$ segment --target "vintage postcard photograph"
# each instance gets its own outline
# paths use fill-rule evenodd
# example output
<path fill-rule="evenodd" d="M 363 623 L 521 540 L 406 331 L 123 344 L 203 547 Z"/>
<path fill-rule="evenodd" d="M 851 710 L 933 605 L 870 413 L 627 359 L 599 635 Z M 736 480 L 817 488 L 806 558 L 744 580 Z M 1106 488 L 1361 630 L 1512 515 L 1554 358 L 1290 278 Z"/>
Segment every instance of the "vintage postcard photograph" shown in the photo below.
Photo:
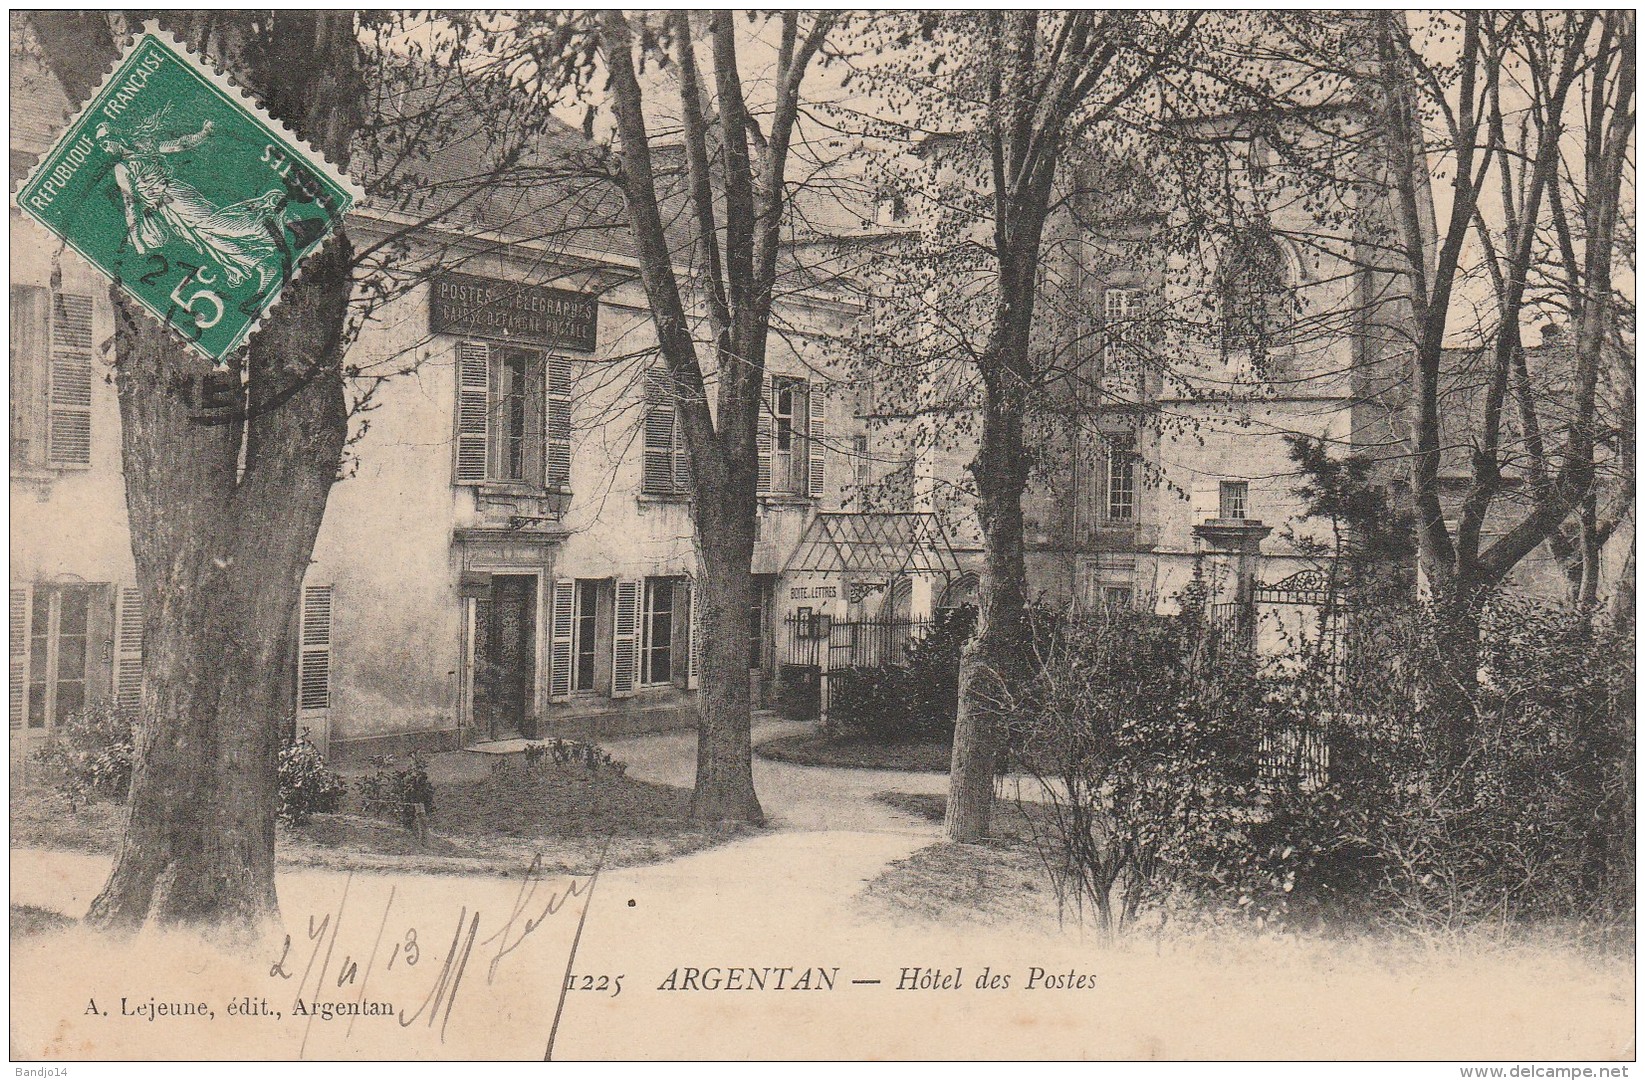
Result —
<path fill-rule="evenodd" d="M 1096 1060 L 1111 1062 L 1425 1063 L 1451 1076 L 1627 1077 L 1636 1054 L 1635 13 L 1630 10 L 1285 10 L 40 10 L 9 13 L 9 1051 L 19 1073 L 89 1062 L 480 1060 Z"/>

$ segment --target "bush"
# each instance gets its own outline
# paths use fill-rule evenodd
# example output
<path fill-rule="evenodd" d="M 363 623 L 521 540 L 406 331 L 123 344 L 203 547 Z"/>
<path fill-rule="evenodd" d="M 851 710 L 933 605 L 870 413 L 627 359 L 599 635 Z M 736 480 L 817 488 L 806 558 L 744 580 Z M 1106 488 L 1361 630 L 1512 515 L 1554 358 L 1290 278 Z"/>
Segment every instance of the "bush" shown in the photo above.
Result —
<path fill-rule="evenodd" d="M 58 774 L 56 786 L 74 810 L 98 799 L 123 801 L 129 792 L 134 754 L 136 712 L 118 705 L 111 699 L 103 699 L 75 712 L 57 726 L 52 740 L 37 752 L 37 758 Z"/>
<path fill-rule="evenodd" d="M 1498 598 L 1485 612 L 1480 641 L 1482 675 L 1475 686 L 1434 688 L 1447 671 L 1446 625 L 1420 605 L 1356 613 L 1344 664 L 1304 641 L 1258 665 L 1232 650 L 1220 654 L 1191 604 L 1180 618 L 1115 613 L 1038 630 L 1035 673 L 1007 703 L 1020 763 L 1045 781 L 1042 853 L 1061 902 L 1096 909 L 1100 926 L 1122 929 L 1147 903 L 1277 929 L 1354 921 L 1422 932 L 1549 919 L 1631 926 L 1635 888 L 1633 632 L 1595 628 L 1573 611 Z M 1313 733 L 1328 749 L 1326 777 L 1299 767 L 1298 733 Z"/>
<path fill-rule="evenodd" d="M 1417 607 L 1374 614 L 1377 660 L 1354 664 L 1333 682 L 1321 677 L 1319 655 L 1286 658 L 1268 678 L 1267 723 L 1284 723 L 1305 712 L 1324 722 L 1330 750 L 1329 785 L 1314 792 L 1290 784 L 1268 792 L 1252 825 L 1215 855 L 1192 885 L 1270 924 L 1294 925 L 1357 920 L 1401 929 L 1454 931 L 1473 925 L 1573 919 L 1608 925 L 1632 922 L 1635 880 L 1632 634 L 1592 629 L 1577 612 L 1500 597 L 1486 609 L 1480 635 L 1482 679 L 1462 693 L 1435 693 L 1447 641 L 1433 610 Z"/>
<path fill-rule="evenodd" d="M 539 769 L 550 760 L 556 767 L 571 764 L 579 765 L 593 773 L 603 768 L 620 778 L 626 774 L 627 763 L 616 759 L 597 744 L 565 738 L 552 738 L 540 742 L 528 743 L 523 753 L 527 770 Z"/>
<path fill-rule="evenodd" d="M 430 818 L 434 812 L 434 787 L 428 775 L 426 758 L 420 752 L 412 752 L 407 766 L 398 770 L 393 767 L 393 756 L 379 756 L 371 759 L 380 769 L 357 782 L 357 789 L 367 812 L 389 812 L 408 829 L 417 829 L 419 808 Z"/>
<path fill-rule="evenodd" d="M 842 738 L 882 742 L 894 742 L 908 739 L 912 734 L 908 671 L 903 665 L 853 667 L 828 673 L 830 703 L 829 730 Z"/>
<path fill-rule="evenodd" d="M 959 667 L 962 648 L 974 631 L 976 608 L 966 606 L 942 611 L 928 633 L 904 646 L 905 662 L 897 665 L 847 668 L 829 673 L 830 727 L 843 738 L 888 743 L 920 739 L 952 739 L 957 707 Z"/>
<path fill-rule="evenodd" d="M 339 810 L 347 786 L 325 765 L 324 758 L 308 739 L 309 731 L 305 729 L 296 739 L 281 750 L 278 760 L 278 817 L 294 825 L 304 825 L 315 813 L 334 813 Z"/>
<path fill-rule="evenodd" d="M 1042 827 L 1037 839 L 1060 906 L 1094 913 L 1100 929 L 1113 934 L 1135 921 L 1146 902 L 1162 900 L 1175 886 L 1192 879 L 1247 822 L 1257 788 L 1256 741 L 1249 738 L 1249 712 L 1259 699 L 1256 682 L 1233 668 L 1207 663 L 1203 627 L 1194 613 L 1173 617 L 1113 610 L 1037 629 L 1035 674 L 1019 688 L 1004 688 L 1004 706 L 1018 763 L 1043 782 Z"/>

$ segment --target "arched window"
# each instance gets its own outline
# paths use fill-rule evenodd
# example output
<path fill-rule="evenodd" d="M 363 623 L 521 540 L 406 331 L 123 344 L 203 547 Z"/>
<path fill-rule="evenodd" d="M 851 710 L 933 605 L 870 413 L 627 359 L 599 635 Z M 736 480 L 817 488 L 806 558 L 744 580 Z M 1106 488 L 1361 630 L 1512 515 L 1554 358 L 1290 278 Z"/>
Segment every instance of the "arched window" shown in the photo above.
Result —
<path fill-rule="evenodd" d="M 1292 316 L 1293 297 L 1287 260 L 1277 241 L 1264 229 L 1250 229 L 1237 235 L 1220 267 L 1217 281 L 1223 358 L 1230 363 L 1248 363 L 1254 371 L 1261 372 L 1273 347 L 1282 341 Z"/>

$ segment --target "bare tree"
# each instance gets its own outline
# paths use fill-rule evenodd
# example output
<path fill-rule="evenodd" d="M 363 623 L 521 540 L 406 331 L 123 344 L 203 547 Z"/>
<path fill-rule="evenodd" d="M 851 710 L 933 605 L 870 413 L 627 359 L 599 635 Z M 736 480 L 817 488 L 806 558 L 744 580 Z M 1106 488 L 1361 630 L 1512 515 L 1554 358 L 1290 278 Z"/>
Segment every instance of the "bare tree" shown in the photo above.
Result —
<path fill-rule="evenodd" d="M 1632 12 L 1470 13 L 1435 18 L 1415 30 L 1397 13 L 1379 16 L 1374 24 L 1379 76 L 1379 111 L 1398 203 L 1394 226 L 1412 314 L 1411 487 L 1417 515 L 1419 557 L 1444 621 L 1448 667 L 1459 687 L 1473 685 L 1481 604 L 1488 592 L 1594 494 L 1600 380 L 1616 326 L 1617 226 L 1631 161 L 1634 118 L 1635 42 Z M 1469 454 L 1469 482 L 1452 530 L 1442 504 L 1440 468 L 1444 451 L 1440 395 L 1448 339 L 1461 315 L 1470 239 L 1494 284 L 1494 318 L 1483 328 L 1489 359 L 1488 379 Z M 1539 289 L 1562 293 L 1573 325 L 1570 365 L 1561 389 L 1568 395 L 1557 449 L 1544 447 L 1520 333 Z M 1487 545 L 1481 530 L 1505 483 L 1507 415 L 1517 404 L 1529 459 L 1530 504 Z M 1422 195 L 1434 160 L 1443 162 L 1449 185 L 1435 228 Z M 1442 46 L 1460 37 L 1452 60 Z"/>
<path fill-rule="evenodd" d="M 763 384 L 787 207 L 790 153 L 802 102 L 802 84 L 837 17 L 830 13 L 785 12 L 764 24 L 775 28 L 767 100 L 757 98 L 731 11 L 716 11 L 696 19 L 687 12 L 628 15 L 610 10 L 596 15 L 571 13 L 526 20 L 488 35 L 488 48 L 507 52 L 506 40 L 522 42 L 537 66 L 540 85 L 550 95 L 569 93 L 593 110 L 598 103 L 614 121 L 616 143 L 611 163 L 625 199 L 656 333 L 688 451 L 693 488 L 692 512 L 701 559 L 702 697 L 692 818 L 760 822 L 764 818 L 753 786 L 747 616 L 751 601 Z M 688 253 L 675 244 L 667 221 L 670 192 L 658 185 L 665 172 L 655 147 L 657 115 L 677 108 L 685 168 L 683 196 L 694 242 Z M 695 299 L 706 309 L 707 342 L 694 337 Z M 607 79 L 603 93 L 593 87 L 596 58 Z M 681 265 L 690 265 L 692 279 L 681 282 Z M 658 88 L 672 80 L 672 94 Z"/>
<path fill-rule="evenodd" d="M 1023 502 L 1035 457 L 1028 422 L 1036 400 L 1067 374 L 1068 342 L 1046 345 L 1036 312 L 1046 274 L 1047 226 L 1069 195 L 1066 162 L 1112 131 L 1117 113 L 1157 89 L 1162 72 L 1178 61 L 1200 19 L 1195 15 L 1023 11 L 920 14 L 880 30 L 897 58 L 870 82 L 898 87 L 889 100 L 904 102 L 917 119 L 885 118 L 890 127 L 925 132 L 927 162 L 946 178 L 924 192 L 944 221 L 935 239 L 975 254 L 986 283 L 971 295 L 978 311 L 937 316 L 930 337 L 948 341 L 975 374 L 956 385 L 976 388 L 977 451 L 970 465 L 984 550 L 979 629 L 964 651 L 945 833 L 952 841 L 973 842 L 986 837 L 1003 734 L 994 707 L 1002 689 L 1023 677 L 1029 664 Z M 952 400 L 932 411 L 952 410 Z"/>

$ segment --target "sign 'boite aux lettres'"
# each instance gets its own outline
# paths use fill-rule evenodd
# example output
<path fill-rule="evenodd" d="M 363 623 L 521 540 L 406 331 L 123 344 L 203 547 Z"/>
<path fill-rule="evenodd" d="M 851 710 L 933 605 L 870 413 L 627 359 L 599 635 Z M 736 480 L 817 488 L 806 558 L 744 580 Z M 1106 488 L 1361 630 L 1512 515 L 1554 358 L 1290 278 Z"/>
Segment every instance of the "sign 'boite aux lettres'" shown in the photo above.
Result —
<path fill-rule="evenodd" d="M 598 301 L 597 295 L 452 272 L 435 277 L 430 288 L 430 329 L 431 333 L 461 335 L 592 352 L 596 345 Z"/>

